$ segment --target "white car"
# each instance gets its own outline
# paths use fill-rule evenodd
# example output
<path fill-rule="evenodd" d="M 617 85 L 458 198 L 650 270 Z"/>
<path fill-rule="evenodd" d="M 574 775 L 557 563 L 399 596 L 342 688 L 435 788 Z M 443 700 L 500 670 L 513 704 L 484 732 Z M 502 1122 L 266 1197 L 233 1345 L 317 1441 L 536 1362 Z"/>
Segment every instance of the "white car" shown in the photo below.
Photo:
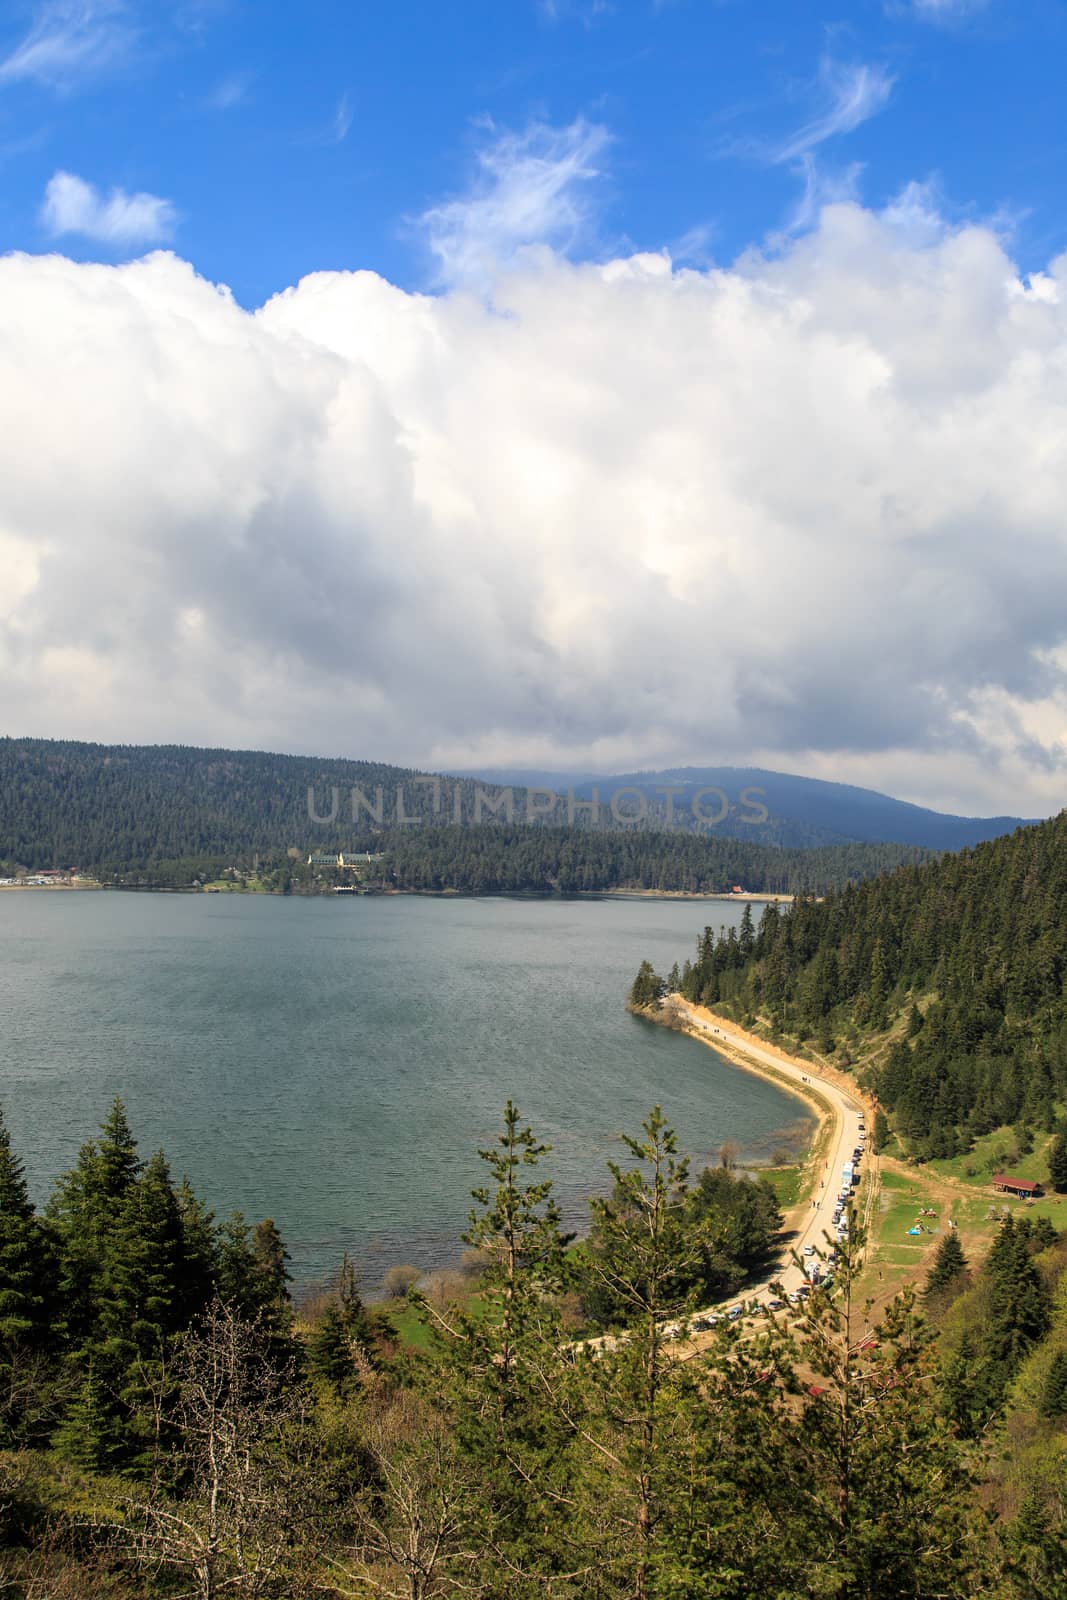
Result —
<path fill-rule="evenodd" d="M 803 1246 L 803 1254 L 806 1256 L 810 1256 L 814 1254 L 814 1246 L 810 1243 Z"/>

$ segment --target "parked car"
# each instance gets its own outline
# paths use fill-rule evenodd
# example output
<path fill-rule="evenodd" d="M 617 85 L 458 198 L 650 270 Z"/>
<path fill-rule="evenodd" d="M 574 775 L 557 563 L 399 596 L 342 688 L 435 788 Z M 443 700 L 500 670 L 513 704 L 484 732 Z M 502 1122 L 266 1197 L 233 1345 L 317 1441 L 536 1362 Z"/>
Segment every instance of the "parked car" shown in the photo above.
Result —
<path fill-rule="evenodd" d="M 775 1297 L 768 1301 L 768 1308 L 774 1312 L 783 1308 L 784 1304 L 783 1299 Z"/>
<path fill-rule="evenodd" d="M 806 1256 L 810 1256 L 814 1254 L 814 1246 L 810 1243 L 803 1246 L 803 1254 Z"/>
<path fill-rule="evenodd" d="M 739 1305 L 735 1305 L 729 1309 L 727 1316 L 730 1321 L 734 1321 L 740 1318 L 743 1313 L 743 1308 Z"/>

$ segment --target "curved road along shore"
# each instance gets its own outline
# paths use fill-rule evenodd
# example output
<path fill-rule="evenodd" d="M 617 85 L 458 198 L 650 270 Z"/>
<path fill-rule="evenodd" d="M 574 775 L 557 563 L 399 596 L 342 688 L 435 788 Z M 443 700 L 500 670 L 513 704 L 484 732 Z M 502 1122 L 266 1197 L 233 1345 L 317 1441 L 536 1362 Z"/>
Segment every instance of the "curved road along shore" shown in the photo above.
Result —
<path fill-rule="evenodd" d="M 754 1042 L 751 1037 L 703 1007 L 689 1003 L 678 996 L 670 996 L 667 1002 L 688 1027 L 712 1047 L 719 1043 L 754 1062 L 770 1067 L 778 1078 L 794 1080 L 803 1092 L 807 1085 L 828 1108 L 833 1129 L 821 1171 L 816 1173 L 814 1189 L 805 1204 L 790 1250 L 801 1254 L 807 1244 L 826 1253 L 826 1237 L 835 1238 L 833 1216 L 841 1186 L 842 1166 L 853 1158 L 865 1112 L 857 1095 L 845 1091 L 811 1065 Z M 788 1254 L 774 1278 L 788 1292 L 795 1292 L 805 1281 L 804 1274 Z M 747 1305 L 754 1300 L 764 1303 L 773 1297 L 768 1282 L 744 1291 L 743 1299 Z M 865 1175 L 869 1145 L 865 1145 L 861 1174 Z"/>

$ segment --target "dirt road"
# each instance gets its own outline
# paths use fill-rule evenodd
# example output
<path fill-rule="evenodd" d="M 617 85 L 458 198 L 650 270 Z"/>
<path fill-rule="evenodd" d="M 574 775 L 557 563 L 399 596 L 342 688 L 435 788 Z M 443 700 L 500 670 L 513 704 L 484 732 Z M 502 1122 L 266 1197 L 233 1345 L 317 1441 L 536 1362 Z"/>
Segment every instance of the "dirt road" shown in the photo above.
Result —
<path fill-rule="evenodd" d="M 789 1246 L 803 1255 L 806 1246 L 825 1251 L 835 1234 L 833 1216 L 841 1188 L 842 1169 L 859 1146 L 865 1115 L 858 1095 L 848 1091 L 811 1064 L 763 1044 L 710 1011 L 674 996 L 670 1000 L 682 1021 L 711 1046 L 722 1045 L 755 1063 L 770 1068 L 776 1077 L 794 1081 L 801 1090 L 824 1105 L 831 1120 L 831 1133 L 824 1150 L 822 1171 L 816 1174 L 815 1188 L 799 1218 L 797 1230 Z M 776 1276 L 788 1292 L 795 1292 L 804 1281 L 803 1271 L 787 1256 Z M 768 1283 L 746 1291 L 745 1300 L 765 1302 L 772 1297 Z"/>

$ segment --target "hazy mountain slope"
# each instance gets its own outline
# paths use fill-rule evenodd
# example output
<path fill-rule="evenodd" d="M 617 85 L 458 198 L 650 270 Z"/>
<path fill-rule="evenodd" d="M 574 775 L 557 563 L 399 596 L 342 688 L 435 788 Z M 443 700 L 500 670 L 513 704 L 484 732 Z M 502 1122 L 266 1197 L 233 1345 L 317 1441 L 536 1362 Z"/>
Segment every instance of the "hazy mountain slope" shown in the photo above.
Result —
<path fill-rule="evenodd" d="M 634 787 L 647 792 L 652 813 L 663 813 L 667 800 L 655 790 L 671 786 L 679 791 L 671 801 L 676 818 L 686 823 L 694 796 L 701 788 L 718 788 L 724 792 L 731 810 L 713 830 L 723 835 L 799 848 L 855 841 L 905 843 L 936 850 L 957 850 L 1009 833 L 1028 819 L 1010 816 L 971 818 L 942 813 L 860 787 L 748 767 L 689 767 L 592 777 L 587 773 L 513 769 L 486 770 L 482 775 L 492 782 L 572 789 L 582 798 L 588 798 L 595 786 L 604 802 L 618 787 Z M 713 795 L 700 802 L 705 814 L 714 816 L 722 805 Z M 765 822 L 751 821 L 758 800 L 770 814 Z M 746 803 L 742 798 L 744 790 L 761 790 Z"/>

